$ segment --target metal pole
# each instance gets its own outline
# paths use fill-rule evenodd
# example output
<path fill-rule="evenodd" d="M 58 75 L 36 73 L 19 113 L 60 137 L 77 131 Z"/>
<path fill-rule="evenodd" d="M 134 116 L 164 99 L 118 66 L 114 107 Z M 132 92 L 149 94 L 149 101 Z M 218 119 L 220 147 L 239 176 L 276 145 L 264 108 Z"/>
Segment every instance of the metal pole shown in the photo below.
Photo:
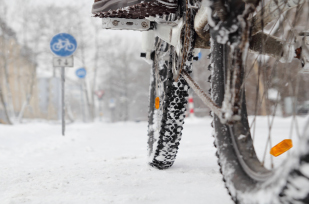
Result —
<path fill-rule="evenodd" d="M 83 94 L 84 94 L 83 90 L 83 86 L 82 79 L 80 79 L 80 87 L 81 101 L 81 106 L 82 116 L 83 122 L 86 122 L 85 117 L 85 112 L 84 103 L 84 99 Z"/>
<path fill-rule="evenodd" d="M 99 111 L 100 123 L 102 120 L 102 99 L 99 99 Z"/>
<path fill-rule="evenodd" d="M 62 134 L 64 137 L 65 133 L 65 67 L 61 67 L 61 73 L 62 83 L 61 81 L 62 85 Z"/>
<path fill-rule="evenodd" d="M 111 117 L 112 123 L 113 123 L 115 119 L 114 116 L 114 108 L 111 108 L 111 112 L 112 116 Z"/>

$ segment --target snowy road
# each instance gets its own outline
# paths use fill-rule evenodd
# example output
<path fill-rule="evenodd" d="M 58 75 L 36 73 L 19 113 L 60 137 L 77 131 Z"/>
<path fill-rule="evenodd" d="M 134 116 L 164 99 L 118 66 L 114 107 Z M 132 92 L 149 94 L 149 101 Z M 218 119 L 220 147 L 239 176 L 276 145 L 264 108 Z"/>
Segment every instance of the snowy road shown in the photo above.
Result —
<path fill-rule="evenodd" d="M 181 142 L 180 149 L 176 162 L 172 168 L 162 171 L 151 168 L 146 163 L 146 145 L 147 123 L 119 123 L 113 124 L 105 123 L 83 124 L 74 124 L 67 126 L 67 133 L 65 137 L 61 136 L 60 125 L 37 123 L 32 123 L 13 126 L 0 126 L 1 133 L 0 138 L 0 196 L 1 204 L 17 204 L 26 203 L 37 204 L 41 203 L 48 204 L 72 203 L 77 204 L 115 203 L 146 204 L 150 203 L 171 204 L 205 203 L 210 204 L 227 204 L 232 203 L 225 188 L 216 162 L 215 151 L 211 135 L 210 118 L 196 121 L 187 121 L 185 124 L 183 138 Z"/>

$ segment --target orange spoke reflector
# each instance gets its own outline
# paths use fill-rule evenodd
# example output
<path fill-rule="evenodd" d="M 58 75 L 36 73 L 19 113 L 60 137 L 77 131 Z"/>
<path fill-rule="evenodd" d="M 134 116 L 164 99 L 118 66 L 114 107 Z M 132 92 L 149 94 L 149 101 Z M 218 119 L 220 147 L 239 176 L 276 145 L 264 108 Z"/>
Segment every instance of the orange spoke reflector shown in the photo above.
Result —
<path fill-rule="evenodd" d="M 155 108 L 158 109 L 159 109 L 160 105 L 160 98 L 158 97 L 156 97 L 155 102 Z"/>
<path fill-rule="evenodd" d="M 271 154 L 276 157 L 282 154 L 287 151 L 293 147 L 292 140 L 290 139 L 286 139 L 282 141 L 273 147 L 271 148 L 270 153 Z"/>

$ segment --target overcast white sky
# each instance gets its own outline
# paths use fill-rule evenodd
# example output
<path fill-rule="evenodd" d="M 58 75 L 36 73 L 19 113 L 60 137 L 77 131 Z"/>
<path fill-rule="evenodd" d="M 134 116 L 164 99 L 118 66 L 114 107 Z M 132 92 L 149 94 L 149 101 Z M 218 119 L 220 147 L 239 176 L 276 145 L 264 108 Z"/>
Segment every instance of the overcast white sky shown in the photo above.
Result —
<path fill-rule="evenodd" d="M 75 4 L 85 5 L 89 5 L 89 7 L 90 9 L 93 2 L 92 0 L 27 0 L 27 3 L 31 5 L 44 5 L 48 4 L 63 5 Z M 18 0 L 3 0 L 9 5 L 16 5 L 14 4 L 21 2 Z"/>
<path fill-rule="evenodd" d="M 39 8 L 45 6 L 51 5 L 64 6 L 73 5 L 71 6 L 76 6 L 82 9 L 81 15 L 83 15 L 86 22 L 90 23 L 94 20 L 98 26 L 101 26 L 101 19 L 91 17 L 92 15 L 91 10 L 94 0 L 3 0 L 8 7 L 8 13 L 6 21 L 9 25 L 11 27 L 19 34 L 21 34 L 19 31 L 22 25 L 17 19 L 16 11 L 21 7 L 35 7 Z M 138 49 L 137 54 L 141 48 L 141 32 L 135 31 L 124 31 L 106 30 L 100 29 L 99 31 L 100 35 L 104 36 L 108 36 L 119 35 L 123 38 L 129 40 L 127 41 L 132 41 L 136 42 L 136 48 Z M 75 65 L 79 67 L 84 65 L 82 63 L 75 59 Z M 119 46 L 118 49 L 124 49 L 123 47 Z M 20 40 L 23 37 L 19 38 L 21 43 L 24 43 Z"/>
<path fill-rule="evenodd" d="M 3 0 L 8 6 L 8 8 L 9 16 L 13 18 L 16 14 L 16 10 L 19 6 L 27 4 L 27 6 L 34 6 L 39 7 L 45 5 L 55 5 L 59 6 L 74 5 L 78 5 L 82 7 L 80 8 L 83 8 L 85 15 L 86 19 L 88 17 L 90 18 L 92 15 L 91 10 L 94 0 Z M 112 32 L 117 33 L 121 32 L 125 36 L 136 36 L 136 38 L 140 38 L 141 36 L 141 32 L 123 31 L 114 31 Z M 10 25 L 14 28 L 16 26 L 12 25 Z M 100 20 L 98 19 L 94 19 L 98 21 Z"/>

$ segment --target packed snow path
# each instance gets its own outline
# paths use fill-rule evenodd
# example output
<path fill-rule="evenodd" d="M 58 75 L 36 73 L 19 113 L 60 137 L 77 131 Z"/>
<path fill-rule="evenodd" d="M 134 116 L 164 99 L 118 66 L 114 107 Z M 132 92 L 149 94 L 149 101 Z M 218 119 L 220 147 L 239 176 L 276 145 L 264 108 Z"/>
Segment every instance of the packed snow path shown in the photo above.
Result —
<path fill-rule="evenodd" d="M 205 203 L 210 204 L 227 204 L 232 203 L 224 186 L 217 164 L 210 124 L 211 118 L 185 122 L 183 135 L 178 156 L 173 167 L 167 170 L 159 170 L 149 167 L 146 163 L 147 122 L 136 123 L 132 122 L 111 124 L 105 123 L 84 124 L 80 123 L 67 126 L 66 136 L 62 138 L 60 124 L 33 123 L 11 126 L 0 125 L 0 198 L 1 204 L 20 204 L 24 203 L 35 204 L 58 204 L 63 203 L 86 204 L 119 203 L 146 204 L 150 203 L 171 204 Z"/>

